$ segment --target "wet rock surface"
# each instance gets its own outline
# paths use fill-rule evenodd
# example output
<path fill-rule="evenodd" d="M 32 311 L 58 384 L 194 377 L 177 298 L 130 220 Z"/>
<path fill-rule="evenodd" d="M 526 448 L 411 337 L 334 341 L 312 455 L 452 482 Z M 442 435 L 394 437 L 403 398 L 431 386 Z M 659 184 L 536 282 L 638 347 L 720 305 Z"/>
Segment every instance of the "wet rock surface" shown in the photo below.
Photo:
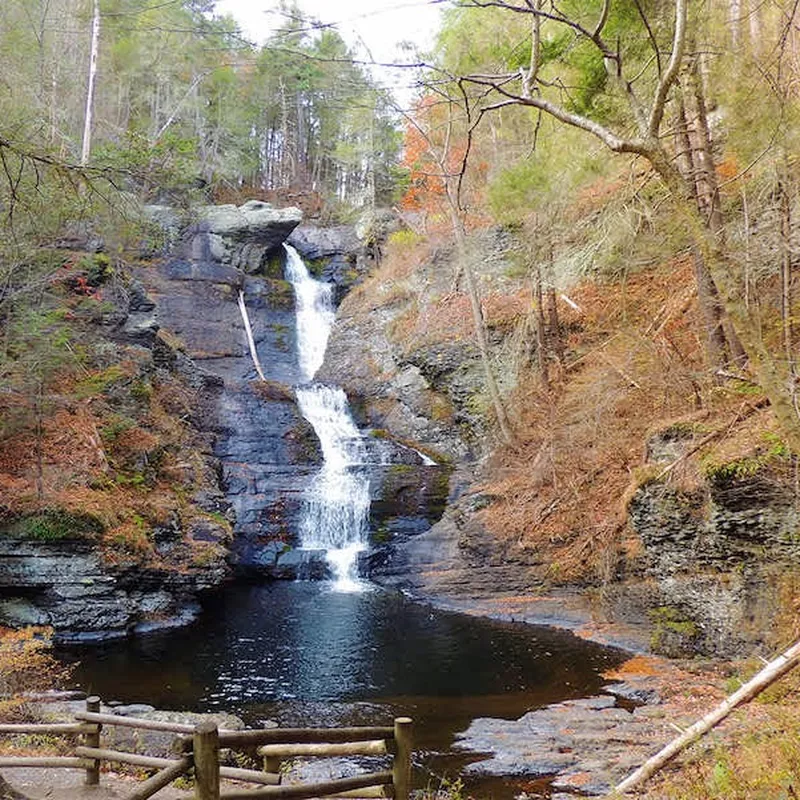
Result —
<path fill-rule="evenodd" d="M 391 550 L 383 554 L 375 569 L 373 578 L 383 585 L 401 589 L 411 595 L 444 603 L 454 599 L 483 598 L 495 596 L 500 592 L 540 592 L 541 584 L 537 569 L 542 562 L 535 552 L 517 547 L 511 542 L 502 542 L 488 532 L 476 514 L 484 505 L 481 494 L 459 494 L 475 478 L 472 469 L 462 467 L 451 476 L 449 502 L 442 518 L 431 527 L 418 535 L 398 541 Z"/>
<path fill-rule="evenodd" d="M 717 675 L 686 673 L 673 664 L 656 659 L 636 658 L 621 667 L 618 676 L 625 680 L 606 688 L 615 694 L 566 701 L 529 712 L 516 720 L 478 718 L 457 737 L 455 748 L 487 757 L 467 765 L 466 775 L 489 775 L 525 778 L 548 778 L 555 797 L 603 796 L 676 735 L 674 724 L 685 726 L 710 709 L 720 696 Z M 621 708 L 616 697 L 643 698 L 647 703 Z"/>
<path fill-rule="evenodd" d="M 211 408 L 201 423 L 215 438 L 214 452 L 221 465 L 221 484 L 235 515 L 233 557 L 237 566 L 269 574 L 274 568 L 282 577 L 287 571 L 276 564 L 291 542 L 302 491 L 320 459 L 318 442 L 297 408 L 291 386 L 300 380 L 295 354 L 294 299 L 290 284 L 280 278 L 249 276 L 231 264 L 223 263 L 221 255 L 217 258 L 169 258 L 154 270 L 143 270 L 140 279 L 156 303 L 156 313 L 160 324 L 195 363 L 220 383 Z M 249 242 L 256 234 L 230 209 L 210 215 L 214 230 L 236 230 L 235 236 Z M 240 290 L 244 295 L 257 352 L 268 382 L 260 382 L 250 354 L 238 300 Z"/>

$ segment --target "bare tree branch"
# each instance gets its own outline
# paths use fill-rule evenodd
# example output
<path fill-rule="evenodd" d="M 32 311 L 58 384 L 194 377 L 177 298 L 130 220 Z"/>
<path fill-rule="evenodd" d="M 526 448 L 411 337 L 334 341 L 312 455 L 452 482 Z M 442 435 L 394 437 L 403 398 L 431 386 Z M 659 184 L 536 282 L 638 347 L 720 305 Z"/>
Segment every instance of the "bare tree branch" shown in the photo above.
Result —
<path fill-rule="evenodd" d="M 669 63 L 661 76 L 654 98 L 646 133 L 651 137 L 657 137 L 663 118 L 667 97 L 678 76 L 685 48 L 687 21 L 687 0 L 676 0 L 675 28 L 674 30 L 672 50 Z"/>

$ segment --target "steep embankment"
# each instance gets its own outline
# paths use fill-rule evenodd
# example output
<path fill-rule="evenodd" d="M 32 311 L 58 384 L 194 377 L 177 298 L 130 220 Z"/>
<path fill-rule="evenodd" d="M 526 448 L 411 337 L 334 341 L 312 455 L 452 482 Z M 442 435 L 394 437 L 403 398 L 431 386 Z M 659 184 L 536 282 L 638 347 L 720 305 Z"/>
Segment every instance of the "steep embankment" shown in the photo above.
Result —
<path fill-rule="evenodd" d="M 382 266 L 343 303 L 327 363 L 349 390 L 361 396 L 370 422 L 447 454 L 456 466 L 449 506 L 442 520 L 421 536 L 395 540 L 378 571 L 378 579 L 462 608 L 477 605 L 490 612 L 575 627 L 606 622 L 629 625 L 640 644 L 671 655 L 701 653 L 732 656 L 781 637 L 795 597 L 798 559 L 793 469 L 760 394 L 744 380 L 709 381 L 704 367 L 690 257 L 683 254 L 624 269 L 619 279 L 585 280 L 574 270 L 575 250 L 546 266 L 559 276 L 557 316 L 543 314 L 546 335 L 559 339 L 547 357 L 548 380 L 545 386 L 538 358 L 534 286 L 536 260 L 524 246 L 524 231 L 489 230 L 472 234 L 471 245 L 495 365 L 514 424 L 515 441 L 507 447 L 491 439 L 492 422 L 472 333 L 468 305 L 445 235 L 426 242 L 397 238 Z"/>

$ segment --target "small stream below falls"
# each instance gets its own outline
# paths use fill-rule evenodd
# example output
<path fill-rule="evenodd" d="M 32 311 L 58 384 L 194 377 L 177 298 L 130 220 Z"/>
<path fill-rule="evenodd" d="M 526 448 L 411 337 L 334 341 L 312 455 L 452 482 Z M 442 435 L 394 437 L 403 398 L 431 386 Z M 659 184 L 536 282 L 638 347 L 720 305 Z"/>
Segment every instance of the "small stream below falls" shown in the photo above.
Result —
<path fill-rule="evenodd" d="M 437 610 L 379 589 L 360 593 L 331 591 L 329 584 L 314 582 L 275 582 L 267 585 L 233 586 L 208 602 L 200 621 L 188 628 L 82 648 L 61 648 L 62 658 L 77 662 L 75 684 L 108 700 L 148 703 L 165 709 L 226 710 L 239 715 L 252 727 L 272 719 L 283 725 L 375 724 L 403 714 L 415 719 L 415 746 L 418 751 L 418 785 L 437 784 L 438 776 L 456 777 L 461 766 L 477 757 L 452 753 L 453 736 L 477 717 L 517 718 L 529 710 L 566 699 L 595 694 L 604 683 L 600 673 L 624 660 L 623 653 L 590 643 L 563 632 L 516 623 L 505 623 Z M 469 784 L 475 796 L 501 798 L 520 793 L 519 785 L 495 778 Z"/>

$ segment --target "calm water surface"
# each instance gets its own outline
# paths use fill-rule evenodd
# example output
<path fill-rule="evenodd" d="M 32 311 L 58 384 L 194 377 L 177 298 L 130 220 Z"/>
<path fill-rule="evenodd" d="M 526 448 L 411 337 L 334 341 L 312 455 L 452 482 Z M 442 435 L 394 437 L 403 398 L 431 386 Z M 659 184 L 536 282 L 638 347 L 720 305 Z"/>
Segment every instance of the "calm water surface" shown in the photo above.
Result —
<path fill-rule="evenodd" d="M 454 774 L 470 758 L 449 753 L 453 735 L 479 716 L 515 718 L 538 706 L 598 692 L 604 682 L 599 673 L 625 660 L 623 653 L 583 641 L 565 633 L 518 623 L 504 623 L 440 611 L 376 589 L 362 594 L 332 592 L 325 584 L 278 582 L 266 585 L 232 587 L 208 603 L 203 618 L 190 628 L 100 645 L 62 649 L 64 659 L 80 659 L 75 675 L 78 686 L 107 700 L 145 702 L 165 709 L 227 710 L 254 726 L 268 719 L 287 725 L 382 724 L 401 714 L 415 719 L 415 745 L 420 751 L 420 783 L 438 780 L 429 775 Z M 512 796 L 520 787 L 503 789 L 495 782 L 470 787 L 480 796 Z"/>

